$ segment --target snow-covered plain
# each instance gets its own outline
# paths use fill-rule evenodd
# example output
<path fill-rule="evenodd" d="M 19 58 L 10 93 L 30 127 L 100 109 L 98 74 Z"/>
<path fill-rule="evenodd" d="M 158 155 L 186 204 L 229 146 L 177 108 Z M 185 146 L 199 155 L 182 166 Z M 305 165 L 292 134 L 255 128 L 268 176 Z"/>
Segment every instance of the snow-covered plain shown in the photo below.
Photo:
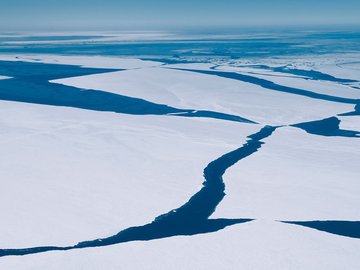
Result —
<path fill-rule="evenodd" d="M 81 241 L 110 236 L 130 226 L 138 226 L 151 222 L 155 217 L 183 204 L 200 189 L 203 181 L 203 170 L 208 163 L 244 144 L 247 136 L 260 130 L 263 125 L 282 125 L 317 120 L 353 110 L 354 105 L 327 101 L 269 90 L 256 85 L 215 76 L 179 70 L 174 68 L 209 70 L 211 64 L 162 65 L 158 62 L 116 57 L 99 57 L 43 55 L 9 56 L 0 56 L 3 60 L 32 61 L 80 65 L 88 67 L 130 69 L 125 71 L 62 79 L 54 82 L 86 89 L 96 89 L 139 98 L 176 107 L 208 110 L 234 114 L 259 122 L 261 125 L 247 124 L 201 118 L 183 118 L 175 116 L 135 116 L 60 107 L 0 101 L 0 143 L 5 154 L 0 157 L 1 179 L 6 187 L 0 190 L 0 204 L 2 216 L 0 248 L 23 248 L 46 245 L 71 245 Z M 302 220 L 336 220 L 359 221 L 359 154 L 360 140 L 356 138 L 317 136 L 293 127 L 279 127 L 265 142 L 261 149 L 233 166 L 224 175 L 226 197 L 219 204 L 211 218 L 254 218 L 251 222 L 231 226 L 217 232 L 190 236 L 179 236 L 157 240 L 131 242 L 99 248 L 49 252 L 16 257 L 0 257 L 0 269 L 26 270 L 31 269 L 69 270 L 88 269 L 300 269 L 346 269 L 355 270 L 359 269 L 360 243 L 358 239 L 327 233 L 304 227 L 278 222 Z M 331 95 L 358 98 L 358 90 L 333 82 L 308 81 L 301 77 L 285 74 L 281 78 L 277 72 L 264 71 L 264 75 L 253 75 L 282 84 Z M 360 116 L 340 117 L 342 129 L 360 130 Z M 321 59 L 310 59 L 298 63 L 298 67 L 323 70 Z M 354 64 L 345 73 L 351 78 L 356 79 Z M 336 64 L 322 59 L 329 67 Z"/>

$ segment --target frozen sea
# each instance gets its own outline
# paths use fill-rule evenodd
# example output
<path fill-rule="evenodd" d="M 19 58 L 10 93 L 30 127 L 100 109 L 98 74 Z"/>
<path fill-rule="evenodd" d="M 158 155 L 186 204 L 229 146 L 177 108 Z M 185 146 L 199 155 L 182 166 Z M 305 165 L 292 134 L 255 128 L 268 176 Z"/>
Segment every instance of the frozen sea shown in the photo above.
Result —
<path fill-rule="evenodd" d="M 107 32 L 69 33 L 0 33 L 0 141 L 4 153 L 0 158 L 1 183 L 0 204 L 2 216 L 0 246 L 0 269 L 266 269 L 359 269 L 360 245 L 360 166 L 360 33 L 358 29 L 306 30 L 243 29 L 239 31 L 165 32 Z"/>

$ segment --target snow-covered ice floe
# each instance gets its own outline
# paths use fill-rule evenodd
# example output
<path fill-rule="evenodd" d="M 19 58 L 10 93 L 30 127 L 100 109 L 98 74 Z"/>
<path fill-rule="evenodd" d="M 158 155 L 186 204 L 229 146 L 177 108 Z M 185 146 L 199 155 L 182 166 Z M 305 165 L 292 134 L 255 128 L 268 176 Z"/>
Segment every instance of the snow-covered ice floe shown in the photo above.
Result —
<path fill-rule="evenodd" d="M 281 125 L 309 121 L 313 119 L 320 119 L 343 112 L 351 111 L 355 105 L 337 103 L 269 90 L 260 86 L 253 84 L 206 74 L 199 74 L 191 71 L 158 67 L 150 68 L 133 70 L 69 78 L 52 81 L 58 83 L 85 89 L 95 89 L 143 99 L 157 103 L 178 107 L 188 107 L 200 110 L 211 110 L 240 116 L 264 124 Z"/>
<path fill-rule="evenodd" d="M 199 190 L 203 181 L 203 170 L 209 162 L 245 143 L 246 136 L 257 131 L 259 126 L 228 122 L 224 123 L 216 120 L 159 116 L 129 116 L 110 113 L 100 113 L 75 109 L 8 102 L 1 102 L 0 111 L 0 142 L 7 155 L 2 155 L 0 163 L 2 178 L 6 183 L 6 189 L 1 189 L 2 236 L 1 243 L 2 247 L 13 248 L 53 245 L 68 245 L 83 241 L 112 235 L 125 228 L 149 223 L 157 216 L 180 206 Z"/>
<path fill-rule="evenodd" d="M 308 134 L 302 130 L 286 127 L 277 130 L 271 137 L 264 139 L 265 144 L 259 152 L 254 155 L 243 160 L 239 166 L 235 166 L 229 169 L 225 176 L 229 179 L 227 183 L 227 195 L 217 209 L 215 216 L 225 216 L 231 219 L 235 213 L 246 213 L 245 216 L 274 220 L 352 220 L 356 221 L 360 220 L 360 209 L 355 206 L 360 204 L 360 199 L 357 195 L 360 191 L 360 184 L 358 180 L 360 156 L 358 150 L 360 146 L 360 138 L 327 137 Z M 260 170 L 254 170 L 257 164 L 263 164 Z"/>

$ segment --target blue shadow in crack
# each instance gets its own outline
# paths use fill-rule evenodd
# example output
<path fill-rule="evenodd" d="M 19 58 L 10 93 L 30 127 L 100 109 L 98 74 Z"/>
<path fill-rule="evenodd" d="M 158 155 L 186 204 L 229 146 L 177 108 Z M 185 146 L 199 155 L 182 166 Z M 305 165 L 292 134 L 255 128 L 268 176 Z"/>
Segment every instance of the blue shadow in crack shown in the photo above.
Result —
<path fill-rule="evenodd" d="M 291 224 L 303 226 L 321 231 L 333 234 L 354 238 L 360 238 L 360 221 L 283 221 L 281 222 Z"/>
<path fill-rule="evenodd" d="M 307 122 L 291 125 L 291 126 L 305 130 L 307 133 L 324 136 L 331 136 L 352 137 L 360 137 L 360 132 L 356 131 L 348 130 L 344 130 L 340 129 L 340 123 L 341 121 L 336 117 L 332 117 L 321 120 L 308 122 Z"/>
<path fill-rule="evenodd" d="M 58 79 L 63 78 L 81 76 L 105 73 L 118 71 L 122 71 L 125 69 L 116 69 L 94 68 L 89 68 L 73 65 L 51 64 L 31 62 L 13 61 L 0 61 L 0 74 L 6 76 L 17 78 L 18 80 L 32 82 L 45 81 Z"/>

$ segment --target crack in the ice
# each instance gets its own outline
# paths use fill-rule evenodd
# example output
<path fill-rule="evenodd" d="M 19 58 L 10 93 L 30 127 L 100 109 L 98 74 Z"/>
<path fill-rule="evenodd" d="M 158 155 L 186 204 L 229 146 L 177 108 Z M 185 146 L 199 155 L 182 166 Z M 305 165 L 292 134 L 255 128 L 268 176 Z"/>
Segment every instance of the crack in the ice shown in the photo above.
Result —
<path fill-rule="evenodd" d="M 239 148 L 222 156 L 208 164 L 204 171 L 204 180 L 202 189 L 192 196 L 189 201 L 180 207 L 167 213 L 157 217 L 153 222 L 142 226 L 132 227 L 126 229 L 113 236 L 105 238 L 81 242 L 76 245 L 64 247 L 54 246 L 48 246 L 17 249 L 0 249 L 0 256 L 18 256 L 58 250 L 66 250 L 113 245 L 125 242 L 134 241 L 144 241 L 182 235 L 191 235 L 214 232 L 231 225 L 252 221 L 252 219 L 210 219 L 217 206 L 225 196 L 225 185 L 222 177 L 226 170 L 242 159 L 247 157 L 258 151 L 261 147 L 263 143 L 261 140 L 270 136 L 276 129 L 276 127 L 266 126 L 256 133 L 248 136 L 247 142 Z"/>
<path fill-rule="evenodd" d="M 332 117 L 320 120 L 307 122 L 296 124 L 290 125 L 293 127 L 299 128 L 305 130 L 307 133 L 312 134 L 323 136 L 331 136 L 352 137 L 356 137 L 356 138 L 360 137 L 360 132 L 358 131 L 348 130 L 344 130 L 340 128 L 340 126 L 341 120 L 334 116 Z"/>
<path fill-rule="evenodd" d="M 85 89 L 54 83 L 48 81 L 60 78 L 101 73 L 115 71 L 111 69 L 103 69 L 85 68 L 77 66 L 48 64 L 16 62 L 8 62 L 0 61 L 0 74 L 10 75 L 14 78 L 0 81 L 0 100 L 14 101 L 55 106 L 61 106 L 85 109 L 99 111 L 107 111 L 119 113 L 138 115 L 176 115 L 182 117 L 200 117 L 256 124 L 254 121 L 235 115 L 211 111 L 201 110 L 196 111 L 192 109 L 180 109 L 168 106 L 164 104 L 157 104 L 143 99 L 130 97 L 99 90 Z"/>
<path fill-rule="evenodd" d="M 170 68 L 173 69 L 203 74 L 210 75 L 236 80 L 253 84 L 260 86 L 266 89 L 297 95 L 304 96 L 310 98 L 316 99 L 333 102 L 348 104 L 358 104 L 360 101 L 359 99 L 355 99 L 335 96 L 332 95 L 322 94 L 307 90 L 298 88 L 290 87 L 278 84 L 271 81 L 253 76 L 243 74 L 234 72 L 221 71 L 207 70 L 203 70 L 180 68 Z"/>
<path fill-rule="evenodd" d="M 354 221 L 332 220 L 326 220 L 324 221 L 319 220 L 315 221 L 280 221 L 283 223 L 298 225 L 325 232 L 341 236 L 344 236 L 354 238 L 360 238 L 360 221 Z"/>
<path fill-rule="evenodd" d="M 204 170 L 204 181 L 202 189 L 191 197 L 189 201 L 182 206 L 158 217 L 152 222 L 146 225 L 127 228 L 110 237 L 81 242 L 72 246 L 47 246 L 17 249 L 0 249 L 0 256 L 16 256 L 39 253 L 48 251 L 77 249 L 112 245 L 132 241 L 145 241 L 182 235 L 193 235 L 218 231 L 228 226 L 252 221 L 252 219 L 209 219 L 225 195 L 225 186 L 222 177 L 226 170 L 242 159 L 247 157 L 258 151 L 263 143 L 261 140 L 270 136 L 275 131 L 277 127 L 266 126 L 257 133 L 248 136 L 247 142 L 241 147 L 224 155 L 210 163 Z M 236 116 L 208 111 L 182 110 L 163 105 L 151 103 L 144 100 L 131 98 L 101 91 L 91 90 L 84 91 L 78 88 L 55 84 L 51 84 L 41 76 L 34 79 L 33 75 L 23 75 L 18 78 L 7 80 L 4 85 L 9 87 L 20 86 L 21 92 L 8 93 L 9 88 L 0 91 L 0 99 L 79 108 L 133 114 L 161 114 L 191 117 L 205 117 L 243 122 L 255 122 Z M 201 70 L 179 69 L 181 70 L 219 76 L 256 84 L 268 89 L 324 100 L 343 103 L 356 104 L 355 113 L 360 110 L 359 100 L 332 96 L 301 89 L 283 86 L 267 80 L 232 72 L 222 72 Z M 360 132 L 339 129 L 340 120 L 334 116 L 326 119 L 291 125 L 302 129 L 311 134 L 327 136 L 359 137 Z M 359 238 L 359 232 L 360 222 L 340 221 L 281 221 L 290 224 L 300 225 L 335 234 L 352 237 Z M 30 86 L 30 92 L 26 93 L 30 85 L 37 89 L 36 97 Z M 97 100 L 100 95 L 102 101 Z M 48 92 L 51 87 L 53 92 Z"/>

